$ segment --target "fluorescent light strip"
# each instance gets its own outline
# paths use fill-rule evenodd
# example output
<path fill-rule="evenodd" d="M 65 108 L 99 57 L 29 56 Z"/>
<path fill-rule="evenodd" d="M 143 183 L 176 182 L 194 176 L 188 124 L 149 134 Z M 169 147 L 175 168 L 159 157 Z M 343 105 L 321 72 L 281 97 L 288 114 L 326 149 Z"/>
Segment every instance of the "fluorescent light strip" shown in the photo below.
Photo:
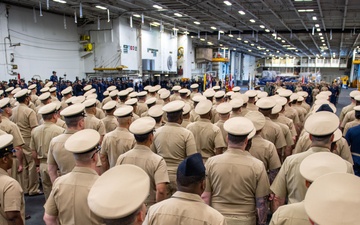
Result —
<path fill-rule="evenodd" d="M 196 21 L 194 21 L 194 24 L 200 25 L 200 22 Z"/>
<path fill-rule="evenodd" d="M 97 5 L 98 6 L 94 6 L 97 8 L 103 10 L 107 10 L 107 8 L 103 6 Z"/>
<path fill-rule="evenodd" d="M 211 28 L 212 30 L 216 30 L 217 28 L 213 26 Z"/>
<path fill-rule="evenodd" d="M 259 27 L 264 29 L 266 27 L 263 25 L 259 25 L 261 26 Z"/>
<path fill-rule="evenodd" d="M 299 9 L 298 12 L 312 12 L 315 10 L 311 9 Z"/>
<path fill-rule="evenodd" d="M 133 16 L 139 18 L 142 16 L 138 14 L 134 14 Z"/>
<path fill-rule="evenodd" d="M 239 12 L 239 14 L 244 15 L 245 15 L 245 12 L 241 10 L 237 12 Z"/>
<path fill-rule="evenodd" d="M 61 0 L 52 0 L 55 2 L 65 4 L 66 2 L 67 1 Z"/>
<path fill-rule="evenodd" d="M 224 1 L 224 4 L 228 5 L 226 6 L 231 6 L 232 4 L 232 3 L 228 1 Z"/>
<path fill-rule="evenodd" d="M 257 22 L 253 19 L 248 20 L 253 23 Z"/>
<path fill-rule="evenodd" d="M 158 9 L 162 9 L 164 8 L 158 5 L 153 5 L 154 8 Z"/>
<path fill-rule="evenodd" d="M 174 13 L 174 15 L 178 17 L 182 17 L 182 14 L 178 13 Z"/>

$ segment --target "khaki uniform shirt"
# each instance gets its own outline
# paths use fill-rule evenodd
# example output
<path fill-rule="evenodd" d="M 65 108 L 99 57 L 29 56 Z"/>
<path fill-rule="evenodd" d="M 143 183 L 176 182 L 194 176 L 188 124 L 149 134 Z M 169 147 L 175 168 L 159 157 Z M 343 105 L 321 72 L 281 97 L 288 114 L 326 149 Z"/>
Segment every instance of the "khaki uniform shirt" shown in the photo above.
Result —
<path fill-rule="evenodd" d="M 300 124 L 301 122 L 298 114 L 296 110 L 291 107 L 287 104 L 285 107 L 285 110 L 283 114 L 287 117 L 287 118 L 292 119 L 293 123 L 296 124 Z"/>
<path fill-rule="evenodd" d="M 315 100 L 315 97 L 319 94 L 320 90 L 318 88 L 314 88 L 312 91 L 313 100 L 314 98 Z"/>
<path fill-rule="evenodd" d="M 292 135 L 292 137 L 293 137 L 297 136 L 297 132 L 295 127 L 293 121 L 285 116 L 283 115 L 285 114 L 280 113 L 278 119 L 277 117 L 277 122 L 283 123 L 284 124 L 288 126 Z"/>
<path fill-rule="evenodd" d="M 256 135 L 252 138 L 252 142 L 250 150 L 249 148 L 249 153 L 256 158 L 263 162 L 265 167 L 266 171 L 273 170 L 281 167 L 281 163 L 275 145 L 269 141 L 261 137 L 261 135 Z"/>
<path fill-rule="evenodd" d="M 269 225 L 311 225 L 309 218 L 305 210 L 304 203 L 305 202 L 298 202 L 300 203 L 295 203 L 282 206 L 277 209 L 273 215 Z"/>
<path fill-rule="evenodd" d="M 270 188 L 273 193 L 278 196 L 282 198 L 288 197 L 288 204 L 290 204 L 298 202 L 303 201 L 306 193 L 305 179 L 301 175 L 299 169 L 301 162 L 308 156 L 314 153 L 319 152 L 329 152 L 329 149 L 321 147 L 312 147 L 304 152 L 297 154 L 289 156 L 286 158 L 280 170 L 272 184 Z M 346 161 L 348 166 L 348 172 L 353 173 L 352 165 Z"/>
<path fill-rule="evenodd" d="M 51 102 L 56 102 L 54 103 L 60 102 L 56 96 L 52 95 L 49 97 L 51 98 Z"/>
<path fill-rule="evenodd" d="M 71 172 L 56 179 L 53 185 L 51 193 L 44 206 L 46 214 L 57 217 L 61 225 L 85 224 L 103 224 L 102 219 L 95 215 L 89 208 L 87 201 L 88 194 L 95 181 L 97 180 L 99 176 L 93 169 L 82 167 L 75 167 Z"/>
<path fill-rule="evenodd" d="M 100 135 L 105 135 L 106 132 L 105 127 L 102 121 L 91 114 L 87 114 L 87 115 L 84 120 L 85 120 L 85 129 L 93 129 L 99 132 Z"/>
<path fill-rule="evenodd" d="M 274 122 L 278 125 L 279 125 L 282 130 L 283 133 L 287 144 L 287 146 L 291 146 L 294 145 L 294 142 L 292 138 L 293 137 L 288 126 L 284 124 L 277 121 L 277 119 L 270 119 Z"/>
<path fill-rule="evenodd" d="M 112 100 L 111 97 L 107 96 L 109 97 L 104 98 L 102 102 L 103 107 L 107 102 L 108 102 Z"/>
<path fill-rule="evenodd" d="M 242 111 L 238 113 L 238 112 L 231 111 L 230 114 L 230 118 L 239 117 L 244 117 Z"/>
<path fill-rule="evenodd" d="M 66 141 L 71 135 L 75 133 L 76 132 L 72 131 L 66 130 L 65 133 L 59 135 L 51 140 L 49 147 L 47 162 L 48 164 L 57 166 L 61 175 L 64 175 L 71 172 L 75 166 L 75 160 L 73 156 L 73 153 L 70 152 L 65 149 L 64 145 Z"/>
<path fill-rule="evenodd" d="M 193 122 L 198 121 L 200 118 L 200 116 L 196 113 L 194 109 L 190 111 L 190 121 Z"/>
<path fill-rule="evenodd" d="M 250 111 L 258 111 L 258 107 L 253 103 L 247 103 L 247 107 L 246 108 Z"/>
<path fill-rule="evenodd" d="M 171 181 L 176 181 L 176 174 L 178 166 L 185 158 L 189 156 L 198 152 L 196 146 L 194 135 L 188 130 L 184 128 L 180 125 L 176 123 L 168 122 L 163 126 L 157 129 L 153 142 L 151 146 L 152 151 L 163 157 L 167 165 L 169 176 Z"/>
<path fill-rule="evenodd" d="M 298 105 L 295 105 L 291 107 L 296 110 L 298 114 L 300 122 L 302 123 L 306 120 L 305 119 L 307 113 L 306 110 L 302 107 Z"/>
<path fill-rule="evenodd" d="M 221 120 L 220 120 L 216 123 L 215 124 L 216 126 L 220 128 L 221 133 L 225 144 L 226 144 L 226 148 L 227 146 L 227 134 L 229 134 L 225 131 L 224 126 L 225 121 Z"/>
<path fill-rule="evenodd" d="M 143 102 L 138 102 L 137 105 L 137 110 L 136 114 L 140 116 L 145 112 L 147 112 L 148 108 L 148 106 Z"/>
<path fill-rule="evenodd" d="M 32 103 L 36 106 L 36 103 L 38 99 L 38 96 L 35 94 L 31 94 L 30 97 Z"/>
<path fill-rule="evenodd" d="M 38 120 L 37 120 L 35 111 L 31 109 L 27 106 L 25 104 L 21 103 L 16 107 L 12 109 L 12 112 L 11 121 L 17 124 L 24 139 L 27 138 L 31 139 L 31 129 L 37 126 L 38 126 Z"/>
<path fill-rule="evenodd" d="M 104 123 L 104 124 L 106 132 L 107 133 L 108 133 L 116 129 L 119 125 L 116 117 L 112 115 L 108 115 L 104 118 L 100 120 Z"/>
<path fill-rule="evenodd" d="M 101 120 L 102 119 L 106 116 L 105 115 L 103 111 L 104 110 L 99 109 L 101 108 L 96 107 L 96 112 L 95 117 Z"/>
<path fill-rule="evenodd" d="M 68 108 L 68 104 L 66 103 L 65 103 L 67 99 L 63 98 L 61 102 L 61 108 L 62 110 L 66 108 L 67 106 Z"/>
<path fill-rule="evenodd" d="M 14 147 L 21 146 L 25 143 L 23 138 L 21 134 L 18 126 L 7 118 L 8 117 L 2 117 L 2 121 L 0 124 L 0 129 L 4 131 L 9 134 L 13 135 L 13 145 Z"/>
<path fill-rule="evenodd" d="M 344 128 L 343 136 L 345 136 L 349 129 L 356 126 L 360 125 L 360 119 L 354 119 L 356 120 L 347 123 Z"/>
<path fill-rule="evenodd" d="M 249 110 L 245 107 L 241 107 L 241 110 L 240 115 L 243 117 L 249 112 L 251 111 Z"/>
<path fill-rule="evenodd" d="M 351 103 L 351 104 L 344 107 L 343 108 L 341 112 L 339 117 L 340 121 L 341 122 L 344 118 L 347 113 L 352 110 L 353 110 L 353 109 L 356 105 L 355 103 Z"/>
<path fill-rule="evenodd" d="M 62 128 L 53 123 L 49 122 L 45 122 L 45 123 L 33 129 L 31 133 L 30 149 L 34 150 L 36 151 L 38 155 L 38 159 L 45 159 L 47 158 L 50 142 L 53 138 L 65 132 L 66 131 Z"/>
<path fill-rule="evenodd" d="M 216 125 L 212 124 L 210 120 L 200 118 L 199 120 L 189 125 L 189 126 L 186 128 L 192 132 L 195 138 L 196 146 L 197 151 L 201 153 L 203 158 L 205 160 L 215 155 L 215 149 L 218 148 L 225 148 L 226 146 L 220 129 Z"/>
<path fill-rule="evenodd" d="M 145 202 L 151 205 L 156 203 L 156 185 L 162 183 L 168 183 L 169 179 L 165 160 L 160 156 L 152 152 L 151 149 L 146 146 L 142 145 L 136 145 L 133 149 L 121 155 L 117 160 L 116 165 L 128 164 L 132 164 L 138 166 L 144 170 L 149 176 L 150 180 L 150 193 L 148 198 Z"/>
<path fill-rule="evenodd" d="M 355 110 L 352 110 L 348 112 L 345 116 L 342 122 L 341 123 L 340 127 L 343 128 L 345 127 L 348 122 L 351 122 L 355 120 L 356 119 L 355 116 Z"/>
<path fill-rule="evenodd" d="M 191 124 L 191 121 L 188 119 L 183 119 L 183 121 L 181 125 L 184 129 L 185 128 L 190 124 Z"/>
<path fill-rule="evenodd" d="M 102 144 L 100 153 L 108 157 L 110 168 L 115 166 L 117 160 L 120 155 L 130 150 L 135 146 L 136 142 L 133 134 L 128 131 L 128 129 L 120 127 L 117 127 L 115 130 L 110 132 L 105 135 Z"/>
<path fill-rule="evenodd" d="M 261 136 L 265 139 L 271 142 L 275 145 L 277 149 L 283 148 L 283 147 L 287 146 L 287 145 L 284 134 L 283 133 L 279 125 L 273 122 L 269 117 L 265 117 L 266 120 L 265 125 L 262 130 L 261 132 Z"/>
<path fill-rule="evenodd" d="M 301 105 L 301 107 L 302 107 L 306 110 L 307 114 L 309 112 L 311 107 L 309 106 L 311 105 L 307 104 L 304 100 Z"/>
<path fill-rule="evenodd" d="M 170 101 L 181 100 L 180 94 L 179 93 L 175 93 L 170 96 Z"/>
<path fill-rule="evenodd" d="M 63 120 L 59 118 L 58 118 L 55 124 L 64 129 L 68 128 L 67 127 L 67 126 L 64 120 Z"/>
<path fill-rule="evenodd" d="M 207 175 L 206 180 L 206 187 L 205 191 L 211 193 L 211 206 L 225 216 L 243 216 L 255 218 L 256 212 L 256 205 L 255 198 L 262 197 L 269 195 L 269 180 L 264 165 L 261 161 L 250 155 L 250 153 L 239 149 L 228 148 L 223 154 L 212 157 L 208 159 L 205 166 Z"/>
<path fill-rule="evenodd" d="M 155 205 L 151 206 L 147 213 L 145 220 L 143 225 L 173 224 L 194 225 L 225 225 L 226 223 L 224 216 L 210 206 L 206 205 L 199 195 L 177 191 L 171 198 L 163 201 Z"/>
<path fill-rule="evenodd" d="M 23 223 L 25 224 L 25 203 L 24 198 L 23 191 L 19 183 L 14 179 L 9 176 L 7 172 L 1 168 L 0 169 L 0 224 L 3 225 L 7 225 L 8 223 L 7 219 L 6 218 L 6 212 L 15 211 L 19 211 L 21 215 Z"/>

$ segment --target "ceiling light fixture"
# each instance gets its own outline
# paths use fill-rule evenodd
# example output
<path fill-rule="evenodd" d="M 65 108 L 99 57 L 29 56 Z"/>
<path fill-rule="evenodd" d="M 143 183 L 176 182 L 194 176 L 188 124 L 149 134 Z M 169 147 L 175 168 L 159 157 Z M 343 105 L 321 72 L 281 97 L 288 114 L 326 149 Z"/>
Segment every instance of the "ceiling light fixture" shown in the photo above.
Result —
<path fill-rule="evenodd" d="M 200 38 L 200 41 L 205 41 L 205 39 L 204 38 Z"/>
<path fill-rule="evenodd" d="M 189 33 L 190 32 L 187 31 L 183 32 L 183 34 L 188 35 Z"/>
<path fill-rule="evenodd" d="M 156 27 L 160 25 L 161 24 L 157 22 L 153 22 L 149 24 Z"/>
<path fill-rule="evenodd" d="M 237 40 L 241 41 L 242 40 L 239 36 L 237 39 Z"/>
<path fill-rule="evenodd" d="M 252 23 L 253 23 L 257 22 L 253 19 L 248 20 Z"/>
<path fill-rule="evenodd" d="M 316 28 L 320 27 L 319 24 L 315 24 L 315 27 L 318 27 Z"/>
<path fill-rule="evenodd" d="M 282 43 L 285 43 L 285 40 L 282 40 Z"/>
<path fill-rule="evenodd" d="M 245 12 L 241 10 L 237 12 L 240 13 L 238 14 L 245 15 Z"/>
<path fill-rule="evenodd" d="M 299 9 L 298 12 L 312 12 L 315 10 L 311 9 Z"/>
<path fill-rule="evenodd" d="M 270 32 L 270 30 L 269 29 L 265 29 L 265 32 Z"/>
<path fill-rule="evenodd" d="M 194 24 L 199 25 L 200 25 L 200 22 L 196 21 L 194 21 Z"/>
<path fill-rule="evenodd" d="M 154 8 L 158 9 L 162 9 L 164 8 L 158 5 L 153 5 Z"/>
<path fill-rule="evenodd" d="M 245 39 L 244 43 L 248 43 L 247 39 L 246 41 Z"/>
<path fill-rule="evenodd" d="M 250 52 L 253 50 L 249 49 L 247 50 Z"/>
<path fill-rule="evenodd" d="M 321 39 L 323 39 L 322 35 L 320 38 Z"/>
<path fill-rule="evenodd" d="M 234 36 L 230 33 L 228 36 L 232 38 Z"/>
<path fill-rule="evenodd" d="M 277 37 L 277 40 L 281 40 L 281 37 Z"/>
<path fill-rule="evenodd" d="M 318 19 L 316 18 L 318 17 L 314 16 L 313 15 L 312 20 L 316 21 Z"/>
<path fill-rule="evenodd" d="M 319 32 L 322 30 L 319 28 L 315 29 Z"/>
<path fill-rule="evenodd" d="M 264 29 L 266 27 L 264 25 L 260 25 L 260 28 Z"/>
<path fill-rule="evenodd" d="M 321 40 L 321 42 L 325 42 L 325 40 Z"/>
<path fill-rule="evenodd" d="M 324 34 L 320 33 L 319 32 L 319 36 L 322 36 Z"/>
<path fill-rule="evenodd" d="M 55 2 L 65 4 L 66 2 L 67 1 L 61 0 L 52 0 Z"/>
<path fill-rule="evenodd" d="M 134 14 L 133 16 L 139 18 L 142 16 L 138 14 Z"/>
<path fill-rule="evenodd" d="M 182 14 L 178 13 L 174 13 L 174 15 L 178 17 L 182 17 Z"/>
<path fill-rule="evenodd" d="M 219 33 L 224 33 L 224 31 L 220 30 Z"/>
<path fill-rule="evenodd" d="M 252 43 L 249 45 L 254 46 L 254 44 Z"/>
<path fill-rule="evenodd" d="M 213 26 L 211 28 L 212 30 L 216 30 L 217 28 Z"/>
<path fill-rule="evenodd" d="M 103 6 L 97 5 L 98 6 L 94 6 L 97 8 L 103 10 L 107 10 L 107 8 Z"/>
<path fill-rule="evenodd" d="M 224 4 L 228 5 L 226 6 L 231 6 L 232 4 L 232 3 L 228 1 L 224 1 Z"/>

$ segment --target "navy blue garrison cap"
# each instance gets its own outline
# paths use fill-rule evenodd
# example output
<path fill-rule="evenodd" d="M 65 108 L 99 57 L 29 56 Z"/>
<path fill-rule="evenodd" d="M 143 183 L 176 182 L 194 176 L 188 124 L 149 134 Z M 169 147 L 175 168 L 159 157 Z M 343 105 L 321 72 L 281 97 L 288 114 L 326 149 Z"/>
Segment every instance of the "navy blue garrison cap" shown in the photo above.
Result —
<path fill-rule="evenodd" d="M 205 167 L 203 163 L 202 157 L 200 153 L 196 153 L 188 157 L 179 164 L 178 168 L 178 172 L 185 176 L 205 176 Z"/>

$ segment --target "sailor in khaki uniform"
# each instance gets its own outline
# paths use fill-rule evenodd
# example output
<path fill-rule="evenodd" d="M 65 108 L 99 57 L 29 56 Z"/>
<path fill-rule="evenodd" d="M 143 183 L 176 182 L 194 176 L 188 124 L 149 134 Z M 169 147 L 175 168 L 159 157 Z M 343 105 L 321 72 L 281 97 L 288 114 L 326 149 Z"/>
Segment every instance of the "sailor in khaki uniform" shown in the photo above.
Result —
<path fill-rule="evenodd" d="M 148 110 L 148 108 L 145 102 L 146 101 L 146 97 L 147 93 L 146 91 L 142 91 L 142 92 L 137 93 L 138 102 L 137 103 L 137 111 L 135 113 L 139 116 L 140 116 Z"/>
<path fill-rule="evenodd" d="M 28 86 L 28 90 L 32 91 L 30 93 L 30 98 L 32 103 L 36 106 L 37 106 L 36 104 L 38 97 L 36 94 L 37 91 L 36 84 L 31 84 L 33 85 Z"/>
<path fill-rule="evenodd" d="M 216 126 L 220 128 L 224 142 L 226 145 L 227 148 L 227 133 L 224 128 L 224 124 L 230 117 L 230 113 L 232 110 L 232 106 L 230 103 L 226 102 L 223 103 L 219 104 L 216 108 L 216 110 L 219 116 L 219 118 L 218 122 L 215 123 Z"/>
<path fill-rule="evenodd" d="M 212 123 L 216 123 L 219 119 L 219 116 L 216 110 L 217 106 L 223 102 L 224 102 L 224 100 L 225 92 L 223 91 L 217 91 L 214 96 L 215 98 L 215 104 L 213 105 L 212 112 L 213 117 L 212 118 Z"/>
<path fill-rule="evenodd" d="M 203 100 L 198 103 L 195 108 L 195 112 L 201 116 L 199 120 L 189 125 L 189 126 L 186 128 L 192 132 L 195 138 L 196 147 L 197 151 L 201 153 L 204 160 L 204 162 L 209 158 L 215 155 L 222 154 L 226 146 L 220 128 L 215 125 L 211 123 L 212 113 L 211 111 L 212 107 L 212 102 L 209 100 Z"/>
<path fill-rule="evenodd" d="M 59 101 L 56 94 L 57 88 L 55 87 L 51 87 L 49 90 L 49 91 L 51 95 L 51 102 L 59 102 Z"/>
<path fill-rule="evenodd" d="M 146 172 L 150 178 L 150 193 L 146 201 L 148 207 L 165 199 L 166 199 L 166 185 L 169 181 L 166 163 L 164 159 L 160 156 L 156 154 L 151 151 L 150 147 L 153 141 L 154 137 L 153 131 L 155 126 L 155 120 L 150 117 L 144 117 L 135 121 L 131 124 L 129 129 L 131 133 L 133 133 L 136 140 L 136 144 L 134 148 L 127 152 L 121 155 L 118 159 L 116 165 L 131 164 L 138 166 Z"/>
<path fill-rule="evenodd" d="M 33 129 L 31 133 L 30 149 L 31 149 L 37 167 L 39 167 L 40 174 L 43 188 L 46 200 L 49 196 L 52 188 L 52 185 L 48 171 L 47 158 L 50 142 L 53 138 L 65 132 L 65 130 L 55 124 L 56 120 L 56 103 L 52 102 L 40 108 L 38 113 L 41 114 L 45 123 Z"/>
<path fill-rule="evenodd" d="M 105 105 L 108 101 L 112 100 L 111 96 L 110 95 L 111 92 L 116 90 L 116 86 L 111 86 L 106 89 L 108 90 L 103 93 L 105 94 L 104 95 L 105 98 L 103 99 L 102 104 L 103 105 Z M 107 94 L 107 97 L 105 97 L 105 96 Z M 106 93 L 105 92 L 108 92 Z"/>
<path fill-rule="evenodd" d="M 276 100 L 276 104 L 278 104 L 282 106 L 282 108 L 278 115 L 277 120 L 279 122 L 284 124 L 288 126 L 292 135 L 292 136 L 294 143 L 297 139 L 297 133 L 296 128 L 293 121 L 284 115 L 285 107 L 285 106 L 287 103 L 287 99 L 283 97 L 276 97 L 275 100 Z"/>
<path fill-rule="evenodd" d="M 85 129 L 93 129 L 97 131 L 98 131 L 101 136 L 101 140 L 100 143 L 101 143 L 103 138 L 106 133 L 105 127 L 103 122 L 99 119 L 95 117 L 96 109 L 96 99 L 90 99 L 85 101 L 84 102 L 85 110 L 86 114 L 85 121 Z"/>
<path fill-rule="evenodd" d="M 198 103 L 203 100 L 206 100 L 206 97 L 200 94 L 196 95 L 192 98 L 192 100 L 194 103 L 194 110 L 193 108 L 190 112 L 190 121 L 193 122 L 194 122 L 200 119 L 200 116 L 195 112 L 195 108 Z"/>
<path fill-rule="evenodd" d="M 180 100 L 176 100 L 169 103 L 162 107 L 162 110 L 167 113 L 167 117 L 168 121 L 164 126 L 156 130 L 152 146 L 151 147 L 152 151 L 163 157 L 167 165 L 168 172 L 170 180 L 170 184 L 168 186 L 168 191 L 167 193 L 169 198 L 176 190 L 176 171 L 179 164 L 183 160 L 188 156 L 197 153 L 197 151 L 194 136 L 190 131 L 186 129 L 181 126 L 182 120 L 182 114 L 185 103 Z"/>
<path fill-rule="evenodd" d="M 141 225 L 145 219 L 146 209 L 144 202 L 148 198 L 150 187 L 150 180 L 148 175 L 144 170 L 137 166 L 129 164 L 124 164 L 112 168 L 101 175 L 91 188 L 87 200 L 90 210 L 99 217 L 103 218 L 106 225 L 120 224 L 135 225 Z M 121 197 L 122 201 L 114 201 L 114 196 Z"/>
<path fill-rule="evenodd" d="M 128 100 L 125 102 L 125 106 L 126 105 L 133 107 L 132 123 L 134 120 L 135 122 L 135 120 L 140 118 L 139 115 L 136 114 L 137 110 L 137 105 L 138 101 L 137 98 L 132 98 Z"/>
<path fill-rule="evenodd" d="M 181 88 L 182 87 L 177 85 L 173 87 L 172 88 L 173 93 L 170 97 L 170 101 L 181 100 L 180 93 L 179 95 L 179 91 Z"/>
<path fill-rule="evenodd" d="M 339 118 L 341 123 L 347 113 L 352 110 L 353 110 L 353 109 L 356 105 L 355 96 L 360 95 L 360 91 L 356 90 L 355 90 L 351 92 L 350 91 L 351 104 L 348 105 L 342 108 Z"/>
<path fill-rule="evenodd" d="M 242 99 L 240 98 L 235 98 L 231 100 L 230 99 L 229 103 L 232 107 L 232 111 L 230 115 L 230 118 L 237 117 L 243 117 L 244 115 L 242 113 L 243 108 L 242 107 L 244 103 Z"/>
<path fill-rule="evenodd" d="M 163 122 L 162 117 L 163 119 L 164 111 L 162 109 L 163 106 L 161 105 L 156 105 L 152 107 L 148 110 L 148 116 L 152 117 L 156 122 L 155 128 L 156 130 L 161 127 L 163 126 Z"/>
<path fill-rule="evenodd" d="M 269 192 L 269 182 L 263 162 L 250 155 L 246 150 L 248 141 L 255 133 L 255 129 L 253 124 L 249 119 L 240 117 L 228 119 L 223 126 L 228 133 L 228 149 L 221 155 L 215 156 L 208 159 L 205 165 L 207 174 L 205 191 L 202 196 L 205 202 L 224 215 L 229 225 L 265 225 L 267 218 L 267 200 Z M 228 175 L 231 170 L 231 176 Z"/>
<path fill-rule="evenodd" d="M 118 93 L 119 101 L 119 105 L 121 106 L 125 105 L 125 103 L 128 99 L 129 92 L 127 90 L 123 90 Z"/>
<path fill-rule="evenodd" d="M 304 202 L 305 210 L 312 224 L 319 225 L 325 224 L 328 225 L 334 225 L 345 224 L 347 225 L 358 224 L 360 219 L 360 215 L 358 210 L 358 206 L 360 201 L 360 178 L 351 174 L 341 173 L 330 173 L 316 179 L 311 185 L 308 190 Z"/>
<path fill-rule="evenodd" d="M 214 103 L 214 99 L 215 91 L 212 89 L 207 89 L 207 90 L 203 92 L 203 96 L 205 96 L 208 100 L 212 102 L 212 104 Z"/>
<path fill-rule="evenodd" d="M 81 104 L 75 104 L 68 107 L 61 112 L 61 115 L 64 117 L 67 127 L 64 133 L 59 135 L 51 140 L 47 157 L 48 171 L 52 184 L 59 175 L 61 176 L 71 172 L 75 166 L 75 161 L 72 153 L 65 149 L 64 145 L 68 138 L 73 134 L 79 131 L 84 129 L 84 119 L 85 115 L 84 111 L 85 107 Z"/>
<path fill-rule="evenodd" d="M 255 90 L 249 90 L 245 92 L 245 96 L 246 94 L 249 98 L 249 100 L 248 100 L 246 108 L 251 111 L 258 111 L 258 108 L 256 104 L 255 106 L 255 97 L 256 97 L 258 92 Z"/>
<path fill-rule="evenodd" d="M 251 140 L 251 146 L 249 150 L 249 153 L 256 158 L 262 161 L 268 174 L 270 183 L 271 184 L 275 178 L 281 166 L 281 162 L 279 157 L 277 153 L 275 145 L 261 136 L 261 132 L 266 122 L 265 116 L 261 112 L 252 111 L 244 116 L 253 122 L 256 132 L 255 136 Z"/>
<path fill-rule="evenodd" d="M 190 98 L 191 99 L 198 93 L 200 93 L 198 91 L 199 85 L 196 83 L 192 84 L 190 87 L 191 91 Z"/>
<path fill-rule="evenodd" d="M 132 133 L 128 130 L 132 121 L 132 117 L 133 107 L 125 105 L 119 108 L 114 112 L 114 117 L 116 115 L 119 126 L 115 130 L 110 132 L 105 135 L 102 144 L 100 154 L 103 168 L 105 171 L 115 166 L 117 160 L 120 155 L 123 154 L 131 149 L 135 147 L 135 139 Z"/>
<path fill-rule="evenodd" d="M 356 106 L 354 106 L 353 109 L 355 113 L 354 112 L 355 116 L 355 120 L 347 123 L 345 124 L 344 129 L 343 136 L 345 136 L 348 130 L 353 127 L 360 125 L 360 105 Z"/>
<path fill-rule="evenodd" d="M 96 105 L 95 110 L 96 110 L 95 117 L 99 119 L 99 120 L 103 120 L 101 119 L 105 118 L 105 114 L 103 110 L 101 108 L 101 104 L 97 98 L 97 94 L 91 94 L 86 97 L 86 100 L 95 99 L 95 107 Z M 92 88 L 91 90 L 93 90 Z"/>
<path fill-rule="evenodd" d="M 64 109 L 69 106 L 66 102 L 66 100 L 67 100 L 72 97 L 72 92 L 73 90 L 71 86 L 68 87 L 61 91 L 61 93 L 63 97 L 61 101 L 61 105 L 62 109 Z"/>
<path fill-rule="evenodd" d="M 13 136 L 9 134 L 0 135 L 0 199 L 0 224 L 4 225 L 8 224 L 21 225 L 25 224 L 25 203 L 23 195 L 23 191 L 19 183 L 8 175 L 7 170 L 12 169 L 13 157 L 13 146 L 12 144 Z"/>
<path fill-rule="evenodd" d="M 145 103 L 147 107 L 147 111 L 146 111 L 139 116 L 144 117 L 150 116 L 148 114 L 148 110 L 152 107 L 156 105 L 157 98 L 153 97 L 148 98 L 145 102 Z"/>
<path fill-rule="evenodd" d="M 38 114 L 39 109 L 43 106 L 47 105 L 47 104 L 51 103 L 51 94 L 48 92 L 44 92 L 46 93 L 42 93 L 38 98 L 38 99 L 40 102 L 36 108 L 35 111 L 37 114 L 37 119 L 40 125 L 40 122 L 42 118 L 40 114 Z"/>
<path fill-rule="evenodd" d="M 201 154 L 197 153 L 190 156 L 180 163 L 177 172 L 177 183 L 178 191 L 173 194 L 171 198 L 163 201 L 154 205 L 149 209 L 143 224 L 145 225 L 168 224 L 182 224 L 201 225 L 205 224 L 212 225 L 222 225 L 226 224 L 224 216 L 214 209 L 204 203 L 200 196 L 205 189 L 205 168 L 203 164 Z"/>
<path fill-rule="evenodd" d="M 298 173 L 300 164 L 307 156 L 317 152 L 330 152 L 332 142 L 334 138 L 334 132 L 338 129 L 339 120 L 337 116 L 333 113 L 325 111 L 321 111 L 312 115 L 305 121 L 304 128 L 310 135 L 310 139 L 312 140 L 312 144 L 311 148 L 304 152 L 287 157 L 284 162 L 277 176 L 271 186 L 271 190 L 274 194 L 272 205 L 273 211 L 285 203 L 285 198 L 288 198 L 288 203 L 290 204 L 302 201 L 305 197 L 306 187 L 299 172 Z M 353 173 L 352 165 L 347 162 L 348 166 L 348 172 Z"/>
<path fill-rule="evenodd" d="M 98 160 L 98 156 L 100 136 L 99 133 L 91 129 L 86 129 L 73 134 L 65 143 L 65 149 L 73 153 L 76 165 L 71 172 L 56 179 L 54 183 L 51 193 L 44 206 L 45 209 L 44 220 L 46 224 L 56 224 L 57 222 L 60 224 L 102 224 L 103 220 L 91 212 L 87 203 L 87 199 L 90 189 L 94 183 L 99 177 L 95 170 L 96 165 Z"/>
<path fill-rule="evenodd" d="M 185 103 L 185 105 L 183 109 L 183 120 L 181 124 L 181 126 L 185 128 L 190 124 L 193 123 L 190 120 L 190 116 L 191 106 L 187 103 Z"/>
<path fill-rule="evenodd" d="M 22 136 L 25 142 L 23 149 L 24 156 L 23 165 L 24 166 L 23 173 L 23 189 L 25 194 L 34 195 L 40 193 L 39 186 L 39 180 L 34 159 L 33 159 L 30 147 L 31 130 L 37 126 L 38 126 L 38 122 L 35 111 L 31 109 L 27 106 L 30 100 L 27 90 L 23 89 L 15 94 L 14 96 L 20 104 L 18 106 L 12 109 L 12 114 L 11 118 L 10 118 L 12 122 L 16 123 L 20 130 Z"/>
<path fill-rule="evenodd" d="M 113 114 L 116 109 L 116 101 L 110 101 L 106 103 L 102 108 L 106 113 L 106 114 L 105 118 L 101 119 L 101 120 L 104 124 L 106 132 L 107 133 L 108 133 L 114 130 L 118 127 L 118 122 L 116 118 Z"/>
<path fill-rule="evenodd" d="M 345 161 L 338 156 L 334 154 L 327 152 L 320 152 L 309 155 L 301 162 L 299 169 L 300 173 L 304 179 L 303 181 L 307 188 L 314 182 L 317 178 L 327 174 L 334 173 L 346 173 L 347 167 Z M 311 225 L 305 210 L 304 201 L 300 202 L 282 206 L 277 209 L 273 215 L 271 220 L 270 225 L 285 225 L 289 224 L 294 225 Z"/>
<path fill-rule="evenodd" d="M 256 106 L 258 106 L 260 112 L 264 115 L 266 120 L 264 128 L 262 130 L 261 135 L 264 139 L 268 140 L 273 143 L 276 147 L 280 158 L 283 154 L 283 148 L 287 146 L 287 141 L 286 143 L 285 137 L 282 130 L 280 126 L 272 121 L 269 117 L 271 113 L 272 108 L 275 107 L 276 103 L 273 99 L 269 97 L 259 99 L 256 103 Z"/>

